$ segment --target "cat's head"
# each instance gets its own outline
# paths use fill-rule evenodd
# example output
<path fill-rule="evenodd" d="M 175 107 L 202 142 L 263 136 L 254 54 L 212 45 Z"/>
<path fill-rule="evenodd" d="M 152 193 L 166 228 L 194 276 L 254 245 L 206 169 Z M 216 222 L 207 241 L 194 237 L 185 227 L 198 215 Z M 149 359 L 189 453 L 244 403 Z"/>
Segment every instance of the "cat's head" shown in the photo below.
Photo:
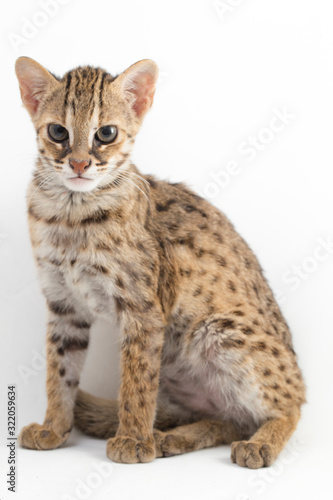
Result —
<path fill-rule="evenodd" d="M 60 80 L 35 61 L 26 57 L 20 57 L 16 63 L 16 72 L 19 82 L 22 100 L 31 117 L 37 132 L 37 138 L 41 165 L 47 175 L 54 176 L 54 181 L 72 191 L 90 191 L 98 187 L 107 186 L 126 162 L 133 146 L 134 138 L 139 129 L 145 114 L 152 105 L 158 73 L 157 65 L 152 60 L 143 60 L 136 63 L 115 78 L 101 68 L 79 67 L 69 72 Z"/>

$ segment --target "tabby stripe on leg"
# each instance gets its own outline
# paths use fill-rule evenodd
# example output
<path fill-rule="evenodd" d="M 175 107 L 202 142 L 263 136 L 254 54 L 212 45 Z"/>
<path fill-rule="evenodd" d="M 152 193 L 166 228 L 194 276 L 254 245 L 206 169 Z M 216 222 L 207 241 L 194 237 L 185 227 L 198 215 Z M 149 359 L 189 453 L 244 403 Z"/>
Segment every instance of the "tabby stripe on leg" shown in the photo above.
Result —
<path fill-rule="evenodd" d="M 49 308 L 54 314 L 62 316 L 62 315 L 66 315 L 75 313 L 75 312 L 74 308 L 70 306 L 64 301 L 58 301 L 56 302 L 48 302 L 48 306 Z"/>
<path fill-rule="evenodd" d="M 58 348 L 58 351 L 57 351 L 60 356 L 64 355 L 66 351 L 72 351 L 83 350 L 87 349 L 89 342 L 87 339 L 83 339 L 75 337 L 73 338 L 67 338 L 62 341 L 62 345 Z"/>

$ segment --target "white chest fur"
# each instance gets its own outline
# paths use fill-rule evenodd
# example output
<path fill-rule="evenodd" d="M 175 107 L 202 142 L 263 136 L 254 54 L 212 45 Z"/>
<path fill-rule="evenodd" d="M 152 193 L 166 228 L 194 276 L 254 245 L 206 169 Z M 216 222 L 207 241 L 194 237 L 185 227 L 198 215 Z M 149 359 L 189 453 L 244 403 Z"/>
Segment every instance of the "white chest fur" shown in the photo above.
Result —
<path fill-rule="evenodd" d="M 93 247 L 87 243 L 87 236 L 77 231 L 64 231 L 55 233 L 50 230 L 46 233 L 35 251 L 42 288 L 47 300 L 53 302 L 64 301 L 75 308 L 84 316 L 100 316 L 109 317 L 114 315 L 114 283 L 111 275 L 101 272 L 98 268 L 98 259 Z"/>

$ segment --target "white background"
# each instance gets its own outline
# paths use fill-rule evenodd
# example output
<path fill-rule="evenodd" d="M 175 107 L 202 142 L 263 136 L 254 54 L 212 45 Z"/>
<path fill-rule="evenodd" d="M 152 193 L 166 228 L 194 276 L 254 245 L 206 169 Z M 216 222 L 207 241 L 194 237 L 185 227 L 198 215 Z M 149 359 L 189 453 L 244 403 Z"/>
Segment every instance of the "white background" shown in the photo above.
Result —
<path fill-rule="evenodd" d="M 331 1 L 295 0 L 221 0 L 219 9 L 213 0 L 79 0 L 49 0 L 49 15 L 37 0 L 17 0 L 0 8 L 2 56 L 1 63 L 0 269 L 1 331 L 1 434 L 0 490 L 4 499 L 64 499 L 202 498 L 230 500 L 294 498 L 311 499 L 328 488 L 332 465 L 332 327 L 333 227 L 332 194 L 333 38 Z M 231 465 L 228 446 L 139 465 L 111 465 L 105 457 L 105 442 L 84 437 L 75 431 L 65 448 L 48 452 L 18 450 L 18 491 L 15 495 L 6 491 L 5 476 L 8 471 L 6 443 L 6 388 L 9 383 L 17 384 L 19 428 L 33 421 L 42 422 L 46 405 L 44 345 L 46 312 L 36 277 L 27 230 L 25 195 L 36 152 L 34 131 L 27 112 L 22 108 L 14 72 L 14 60 L 21 55 L 30 56 L 58 75 L 80 64 L 100 65 L 115 74 L 141 58 L 152 58 L 158 63 L 161 73 L 154 105 L 137 140 L 134 159 L 140 169 L 174 181 L 185 181 L 226 213 L 257 254 L 292 329 L 295 346 L 308 388 L 308 401 L 297 431 L 286 451 L 272 468 L 254 472 Z M 100 324 L 95 327 L 81 386 L 101 396 L 116 396 L 118 385 L 118 333 L 112 325 Z M 276 113 L 284 113 L 289 116 L 276 132 L 268 130 Z M 246 142 L 259 140 L 257 148 L 245 154 Z M 104 463 L 104 475 L 95 469 Z"/>

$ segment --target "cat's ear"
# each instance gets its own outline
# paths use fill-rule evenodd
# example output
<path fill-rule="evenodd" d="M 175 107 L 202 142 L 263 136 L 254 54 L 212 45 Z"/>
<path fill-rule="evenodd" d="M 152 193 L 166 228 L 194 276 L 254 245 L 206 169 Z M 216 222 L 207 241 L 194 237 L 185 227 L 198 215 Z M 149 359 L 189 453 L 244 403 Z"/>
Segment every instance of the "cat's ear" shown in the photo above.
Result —
<path fill-rule="evenodd" d="M 22 101 L 32 117 L 36 114 L 40 103 L 46 93 L 52 88 L 56 86 L 58 82 L 54 76 L 42 66 L 31 58 L 25 57 L 19 57 L 16 62 L 15 69 L 19 84 Z"/>
<path fill-rule="evenodd" d="M 158 66 L 154 61 L 147 59 L 138 62 L 132 65 L 120 75 L 116 79 L 121 86 L 121 89 L 125 98 L 130 104 L 137 118 L 141 121 L 153 102 L 158 74 Z"/>

